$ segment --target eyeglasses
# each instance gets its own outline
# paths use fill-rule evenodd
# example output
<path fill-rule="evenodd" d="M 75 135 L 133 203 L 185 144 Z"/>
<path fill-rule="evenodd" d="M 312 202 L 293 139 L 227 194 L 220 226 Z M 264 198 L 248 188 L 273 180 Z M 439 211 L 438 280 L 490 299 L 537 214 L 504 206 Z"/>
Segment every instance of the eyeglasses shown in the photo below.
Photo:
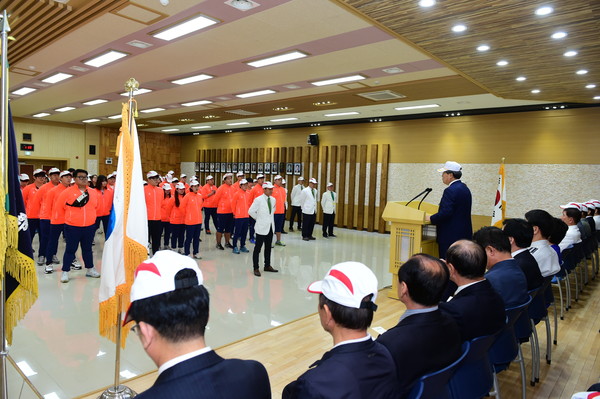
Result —
<path fill-rule="evenodd" d="M 138 325 L 137 323 L 133 325 L 130 329 L 130 331 L 137 335 L 139 335 L 139 323 Z"/>
<path fill-rule="evenodd" d="M 77 176 L 76 179 L 81 180 L 87 180 L 88 177 L 86 176 Z"/>

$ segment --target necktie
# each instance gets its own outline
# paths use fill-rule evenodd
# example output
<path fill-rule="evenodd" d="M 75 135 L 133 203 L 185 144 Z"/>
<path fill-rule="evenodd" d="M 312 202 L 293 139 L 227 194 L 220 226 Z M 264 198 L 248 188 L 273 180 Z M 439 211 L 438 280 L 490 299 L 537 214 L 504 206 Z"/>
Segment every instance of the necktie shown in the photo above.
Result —
<path fill-rule="evenodd" d="M 270 214 L 272 210 L 271 200 L 270 202 L 270 197 L 268 197 L 267 200 L 269 211 Z"/>
<path fill-rule="evenodd" d="M 315 190 L 313 189 L 311 190 L 313 197 L 314 199 L 315 197 Z"/>
<path fill-rule="evenodd" d="M 334 201 L 334 196 L 333 191 L 330 192 L 332 200 Z"/>

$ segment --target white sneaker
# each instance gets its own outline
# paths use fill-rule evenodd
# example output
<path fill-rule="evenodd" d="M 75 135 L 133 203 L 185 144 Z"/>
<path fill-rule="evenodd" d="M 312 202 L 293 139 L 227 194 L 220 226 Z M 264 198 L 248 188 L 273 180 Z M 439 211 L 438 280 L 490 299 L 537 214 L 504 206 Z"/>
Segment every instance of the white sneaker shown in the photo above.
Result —
<path fill-rule="evenodd" d="M 44 270 L 45 274 L 52 274 L 54 270 L 52 265 L 46 265 Z"/>
<path fill-rule="evenodd" d="M 82 269 L 82 265 L 76 259 L 74 260 L 73 260 L 70 267 L 74 270 L 80 270 Z"/>
<path fill-rule="evenodd" d="M 43 265 L 46 263 L 46 258 L 43 256 L 38 256 L 38 262 L 37 260 L 38 265 L 42 266 Z"/>
<path fill-rule="evenodd" d="M 184 249 L 183 248 L 179 248 L 178 251 L 178 253 L 183 255 L 184 253 Z"/>
<path fill-rule="evenodd" d="M 202 259 L 199 253 L 197 253 L 192 256 L 196 259 Z"/>
<path fill-rule="evenodd" d="M 91 269 L 87 269 L 86 273 L 86 277 L 97 278 L 101 277 L 100 276 L 100 273 L 94 268 L 89 268 Z"/>
<path fill-rule="evenodd" d="M 69 281 L 69 277 L 68 273 L 69 272 L 63 271 L 61 275 L 61 283 L 68 283 Z"/>
<path fill-rule="evenodd" d="M 54 255 L 52 261 L 55 264 L 60 264 L 60 262 L 56 255 Z"/>

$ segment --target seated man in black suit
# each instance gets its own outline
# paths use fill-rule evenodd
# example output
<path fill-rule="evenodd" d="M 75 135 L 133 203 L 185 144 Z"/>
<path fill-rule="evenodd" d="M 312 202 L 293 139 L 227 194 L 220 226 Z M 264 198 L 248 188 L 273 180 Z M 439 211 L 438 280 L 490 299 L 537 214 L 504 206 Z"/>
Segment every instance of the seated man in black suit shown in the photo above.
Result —
<path fill-rule="evenodd" d="M 388 350 L 378 342 L 373 341 L 367 330 L 371 323 L 376 309 L 375 301 L 377 294 L 377 279 L 370 269 L 358 262 L 343 262 L 332 267 L 323 280 L 311 284 L 308 288 L 309 292 L 320 294 L 319 299 L 318 311 L 322 327 L 333 336 L 334 347 L 297 379 L 286 386 L 282 395 L 283 399 L 294 398 L 368 398 L 373 399 L 398 398 L 397 389 L 395 364 Z"/>
<path fill-rule="evenodd" d="M 171 251 L 157 251 L 153 257 L 140 264 L 136 269 L 134 282 L 131 291 L 131 303 L 124 323 L 135 321 L 132 331 L 137 334 L 144 349 L 158 367 L 158 377 L 153 386 L 136 397 L 142 399 L 158 398 L 163 399 L 220 399 L 243 398 L 270 399 L 271 393 L 268 375 L 263 365 L 254 360 L 223 359 L 205 344 L 204 334 L 209 314 L 209 294 L 202 284 L 203 278 L 196 261 L 190 258 Z"/>
<path fill-rule="evenodd" d="M 486 256 L 484 250 L 474 242 L 467 240 L 460 240 L 453 244 L 449 249 L 446 255 L 446 261 L 450 274 L 450 278 L 458 287 L 453 296 L 446 302 L 440 302 L 439 307 L 442 312 L 449 315 L 456 321 L 459 328 L 462 340 L 469 340 L 481 336 L 494 334 L 504 327 L 506 320 L 503 300 L 484 277 L 486 266 Z"/>
<path fill-rule="evenodd" d="M 438 304 L 449 278 L 447 266 L 440 260 L 427 254 L 416 254 L 401 266 L 398 273 L 398 294 L 400 301 L 404 303 L 407 309 L 402 315 L 398 324 L 380 336 L 377 340 L 389 349 L 396 364 L 398 379 L 402 396 L 407 394 L 415 381 L 424 374 L 439 370 L 449 365 L 461 355 L 461 338 L 457 325 L 449 316 L 442 314 L 438 308 Z"/>
<path fill-rule="evenodd" d="M 528 300 L 527 281 L 524 274 L 518 266 L 516 262 L 511 256 L 511 247 L 508 237 L 501 229 L 491 226 L 486 226 L 477 231 L 473 236 L 473 240 L 485 250 L 487 259 L 487 267 L 488 271 L 485 275 L 485 277 L 502 298 L 506 308 L 514 307 L 523 304 Z"/>
<path fill-rule="evenodd" d="M 511 219 L 507 219 L 503 221 L 503 230 L 508 237 L 511 247 L 511 255 L 515 260 L 520 269 L 523 271 L 527 281 L 527 291 L 532 290 L 540 287 L 544 283 L 544 278 L 541 274 L 539 267 L 535 259 L 528 250 L 531 245 L 533 237 L 533 228 L 531 224 L 524 219 L 516 218 Z"/>

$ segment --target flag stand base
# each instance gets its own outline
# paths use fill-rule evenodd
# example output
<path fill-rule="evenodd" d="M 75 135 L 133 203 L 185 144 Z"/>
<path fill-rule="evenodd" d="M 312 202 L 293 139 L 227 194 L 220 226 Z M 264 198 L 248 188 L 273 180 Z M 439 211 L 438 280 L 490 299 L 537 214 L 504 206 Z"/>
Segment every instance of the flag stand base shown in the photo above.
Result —
<path fill-rule="evenodd" d="M 97 399 L 128 399 L 133 398 L 138 394 L 130 388 L 126 386 L 122 385 L 112 386 L 105 390 Z"/>

